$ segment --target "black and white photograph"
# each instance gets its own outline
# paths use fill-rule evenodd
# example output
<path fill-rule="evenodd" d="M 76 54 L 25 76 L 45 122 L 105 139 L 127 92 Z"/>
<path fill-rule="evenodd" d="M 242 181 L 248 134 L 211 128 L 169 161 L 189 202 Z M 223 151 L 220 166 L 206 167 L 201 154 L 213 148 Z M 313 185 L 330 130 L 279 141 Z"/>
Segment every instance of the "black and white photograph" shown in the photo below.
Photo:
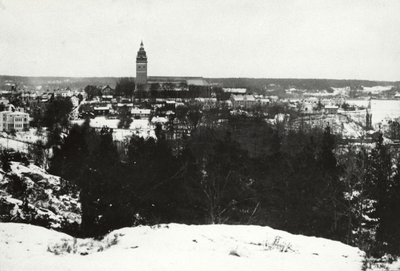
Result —
<path fill-rule="evenodd" d="M 373 271 L 400 270 L 400 0 L 0 0 L 0 271 L 129 271 L 133 270 L 188 271 L 228 270 L 237 271 Z"/>

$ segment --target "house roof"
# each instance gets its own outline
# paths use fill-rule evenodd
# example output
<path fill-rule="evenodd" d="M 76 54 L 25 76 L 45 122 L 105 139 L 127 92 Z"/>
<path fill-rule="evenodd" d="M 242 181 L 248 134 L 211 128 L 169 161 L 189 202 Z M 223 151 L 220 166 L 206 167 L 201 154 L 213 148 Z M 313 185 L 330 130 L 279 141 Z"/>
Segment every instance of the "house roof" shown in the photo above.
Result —
<path fill-rule="evenodd" d="M 141 109 L 133 108 L 131 111 L 132 114 L 150 114 L 151 110 L 149 109 Z"/>
<path fill-rule="evenodd" d="M 248 94 L 244 95 L 236 95 L 232 94 L 231 96 L 234 101 L 254 101 L 254 102 L 256 101 L 253 95 Z"/>
<path fill-rule="evenodd" d="M 101 107 L 94 107 L 94 110 L 109 110 L 109 107 L 103 107 L 105 106 Z"/>
<path fill-rule="evenodd" d="M 246 88 L 223 88 L 223 91 L 227 93 L 237 93 L 244 94 L 248 91 L 247 90 Z"/>
<path fill-rule="evenodd" d="M 1 111 L 0 114 L 13 115 L 29 115 L 28 113 L 17 111 Z"/>
<path fill-rule="evenodd" d="M 122 107 L 126 106 L 129 107 L 133 107 L 133 103 L 119 103 L 118 102 L 117 107 Z"/>
<path fill-rule="evenodd" d="M 101 90 L 103 90 L 107 89 L 114 90 L 108 85 L 104 86 Z"/>
<path fill-rule="evenodd" d="M 14 112 L 10 112 L 9 115 L 30 115 L 28 113 L 16 111 Z"/>
<path fill-rule="evenodd" d="M 186 77 L 166 76 L 149 76 L 147 79 L 148 84 L 155 83 L 172 83 L 176 84 L 185 83 L 188 85 L 205 86 L 209 86 L 208 82 L 202 77 Z"/>
<path fill-rule="evenodd" d="M 325 109 L 337 109 L 340 107 L 331 105 L 327 105 L 326 104 Z"/>
<path fill-rule="evenodd" d="M 200 78 L 196 79 L 187 79 L 187 84 L 189 85 L 204 86 L 209 86 L 209 85 L 203 78 Z"/>

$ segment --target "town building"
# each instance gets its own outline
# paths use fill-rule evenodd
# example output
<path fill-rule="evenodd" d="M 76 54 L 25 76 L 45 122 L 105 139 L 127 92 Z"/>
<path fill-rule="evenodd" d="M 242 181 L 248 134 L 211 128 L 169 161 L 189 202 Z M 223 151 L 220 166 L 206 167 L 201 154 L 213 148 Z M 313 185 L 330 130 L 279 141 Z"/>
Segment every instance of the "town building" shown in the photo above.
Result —
<path fill-rule="evenodd" d="M 110 111 L 110 107 L 108 106 L 98 106 L 94 107 L 94 114 L 97 115 L 107 115 Z"/>
<path fill-rule="evenodd" d="M 139 52 L 138 50 L 136 61 L 136 84 L 142 85 L 146 85 L 147 83 L 147 57 L 146 52 L 144 49 L 143 42 L 141 42 Z"/>
<path fill-rule="evenodd" d="M 10 132 L 13 131 L 18 131 L 16 132 L 23 131 L 29 129 L 29 114 L 27 113 L 15 111 L 16 112 L 10 111 L 4 111 L 0 112 L 0 131 Z"/>
<path fill-rule="evenodd" d="M 338 112 L 339 107 L 338 106 L 330 105 L 326 105 L 324 109 L 325 109 L 325 113 L 330 114 L 337 114 Z"/>
<path fill-rule="evenodd" d="M 134 108 L 131 110 L 131 114 L 133 118 L 138 119 L 148 119 L 150 117 L 151 111 L 150 109 L 144 109 Z"/>
<path fill-rule="evenodd" d="M 256 100 L 254 96 L 250 94 L 240 95 L 238 95 L 232 94 L 230 99 L 232 103 L 233 108 L 236 109 L 249 109 L 255 106 L 256 104 Z"/>
<path fill-rule="evenodd" d="M 203 97 L 211 97 L 211 87 L 207 81 L 202 77 L 166 76 L 148 76 L 147 70 L 148 68 L 148 63 L 147 54 L 144 48 L 143 42 L 141 42 L 139 51 L 138 51 L 136 59 L 136 91 L 141 91 L 146 94 L 148 94 L 143 96 L 151 96 L 154 98 L 173 98 L 177 99 L 182 98 L 190 98 L 202 96 Z"/>

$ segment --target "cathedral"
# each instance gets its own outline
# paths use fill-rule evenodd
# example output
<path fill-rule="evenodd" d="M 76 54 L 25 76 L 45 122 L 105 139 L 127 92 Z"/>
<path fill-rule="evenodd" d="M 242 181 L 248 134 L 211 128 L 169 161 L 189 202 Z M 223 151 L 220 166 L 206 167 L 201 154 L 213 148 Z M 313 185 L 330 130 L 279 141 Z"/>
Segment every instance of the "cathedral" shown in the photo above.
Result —
<path fill-rule="evenodd" d="M 140 48 L 137 54 L 136 61 L 136 77 L 135 82 L 138 90 L 140 88 L 148 92 L 152 84 L 158 84 L 161 88 L 167 84 L 171 85 L 172 84 L 174 85 L 176 90 L 182 90 L 182 86 L 186 86 L 186 87 L 189 92 L 191 88 L 195 87 L 208 88 L 210 87 L 207 81 L 202 78 L 204 77 L 188 77 L 166 76 L 148 76 L 147 73 L 148 64 L 147 55 L 142 41 L 140 45 Z"/>

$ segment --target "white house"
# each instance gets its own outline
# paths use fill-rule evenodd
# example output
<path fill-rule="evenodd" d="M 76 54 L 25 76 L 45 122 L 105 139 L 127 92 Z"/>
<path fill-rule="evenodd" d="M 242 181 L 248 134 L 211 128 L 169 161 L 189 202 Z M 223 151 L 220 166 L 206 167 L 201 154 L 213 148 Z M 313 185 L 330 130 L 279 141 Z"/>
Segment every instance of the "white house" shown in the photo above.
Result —
<path fill-rule="evenodd" d="M 132 116 L 136 119 L 145 119 L 150 117 L 151 110 L 149 109 L 143 109 L 133 108 L 131 111 Z"/>
<path fill-rule="evenodd" d="M 17 131 L 22 131 L 25 129 L 29 129 L 29 115 L 28 113 L 18 112 L 7 111 L 4 111 L 0 112 L 0 131 L 3 131 L 10 132 L 14 130 Z"/>
<path fill-rule="evenodd" d="M 248 94 L 242 95 L 238 95 L 232 94 L 230 99 L 234 108 L 236 109 L 239 108 L 247 109 L 251 108 L 256 104 L 256 100 L 253 95 Z"/>
<path fill-rule="evenodd" d="M 325 113 L 330 114 L 336 114 L 338 111 L 339 106 L 338 108 L 338 106 L 330 105 L 326 105 L 325 108 Z"/>

